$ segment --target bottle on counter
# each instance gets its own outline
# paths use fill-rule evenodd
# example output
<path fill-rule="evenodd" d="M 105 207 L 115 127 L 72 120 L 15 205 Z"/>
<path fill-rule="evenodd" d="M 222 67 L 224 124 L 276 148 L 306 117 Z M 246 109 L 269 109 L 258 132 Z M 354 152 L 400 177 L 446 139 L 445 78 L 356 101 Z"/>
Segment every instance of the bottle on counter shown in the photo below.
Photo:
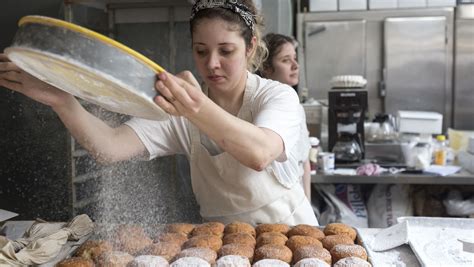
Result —
<path fill-rule="evenodd" d="M 434 148 L 434 164 L 437 165 L 446 165 L 447 159 L 447 155 L 448 149 L 446 139 L 447 138 L 443 135 L 437 135 L 436 140 L 436 144 Z"/>
<path fill-rule="evenodd" d="M 320 142 L 318 138 L 314 137 L 309 137 L 310 142 L 311 146 L 310 152 L 309 154 L 309 158 L 311 170 L 311 174 L 315 174 L 317 169 L 317 157 L 319 150 L 319 144 Z"/>

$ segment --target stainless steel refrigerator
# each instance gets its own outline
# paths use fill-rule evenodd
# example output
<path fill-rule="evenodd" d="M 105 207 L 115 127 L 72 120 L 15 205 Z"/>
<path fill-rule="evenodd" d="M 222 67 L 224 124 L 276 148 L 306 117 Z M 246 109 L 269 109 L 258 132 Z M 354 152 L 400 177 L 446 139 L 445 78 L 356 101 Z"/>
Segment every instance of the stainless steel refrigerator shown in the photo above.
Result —
<path fill-rule="evenodd" d="M 444 115 L 444 128 L 452 127 L 453 106 L 454 8 L 425 8 L 423 9 L 402 9 L 336 12 L 319 12 L 299 13 L 297 19 L 297 38 L 301 45 L 297 55 L 302 68 L 299 92 L 308 91 L 309 96 L 318 99 L 327 99 L 331 77 L 338 75 L 361 75 L 366 78 L 369 101 L 369 117 L 373 118 L 374 114 L 381 112 L 394 113 L 398 110 L 416 110 L 435 111 Z"/>

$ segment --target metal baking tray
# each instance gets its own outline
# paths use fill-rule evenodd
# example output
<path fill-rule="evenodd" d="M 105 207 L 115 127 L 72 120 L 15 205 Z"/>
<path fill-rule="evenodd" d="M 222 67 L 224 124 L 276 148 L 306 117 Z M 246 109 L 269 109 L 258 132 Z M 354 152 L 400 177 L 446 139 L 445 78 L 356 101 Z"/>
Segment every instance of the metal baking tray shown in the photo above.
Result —
<path fill-rule="evenodd" d="M 426 267 L 437 266 L 454 266 L 458 267 L 467 266 L 473 267 L 474 255 L 463 250 L 463 245 L 460 239 L 470 238 L 474 239 L 474 219 L 460 218 L 417 217 L 401 217 L 397 219 L 400 222 L 408 221 L 408 242 L 414 253 L 420 262 L 422 266 Z"/>
<path fill-rule="evenodd" d="M 371 249 L 370 245 L 374 239 L 377 233 L 383 229 L 375 228 L 356 228 L 358 236 L 358 243 L 366 249 L 368 256 L 368 260 L 372 265 L 374 267 L 381 267 L 388 266 L 403 267 L 407 266 L 412 267 L 421 267 L 421 266 L 417 258 L 414 254 L 409 245 L 405 245 L 399 246 L 389 250 L 377 252 Z"/>

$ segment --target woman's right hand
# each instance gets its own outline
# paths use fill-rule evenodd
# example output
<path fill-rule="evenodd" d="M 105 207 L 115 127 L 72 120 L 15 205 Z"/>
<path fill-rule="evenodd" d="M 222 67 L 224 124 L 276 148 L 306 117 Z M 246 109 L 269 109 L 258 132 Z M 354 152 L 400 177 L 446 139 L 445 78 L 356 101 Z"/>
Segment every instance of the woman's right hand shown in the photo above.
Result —
<path fill-rule="evenodd" d="M 6 54 L 0 54 L 0 86 L 2 86 L 23 94 L 36 101 L 52 107 L 59 107 L 66 104 L 69 100 L 74 99 L 72 95 L 40 80 L 29 74 L 21 69 L 7 58 Z"/>

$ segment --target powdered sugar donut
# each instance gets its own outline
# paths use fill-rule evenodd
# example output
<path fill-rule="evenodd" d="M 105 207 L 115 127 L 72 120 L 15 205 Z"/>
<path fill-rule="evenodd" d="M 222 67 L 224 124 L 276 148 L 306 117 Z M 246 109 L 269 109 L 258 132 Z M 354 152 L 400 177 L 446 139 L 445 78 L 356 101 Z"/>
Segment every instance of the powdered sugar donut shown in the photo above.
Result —
<path fill-rule="evenodd" d="M 330 265 L 324 261 L 316 258 L 306 258 L 297 262 L 294 266 L 295 267 L 330 267 Z"/>
<path fill-rule="evenodd" d="M 251 265 L 247 257 L 235 255 L 228 255 L 221 257 L 217 262 L 217 267 L 250 267 Z"/>
<path fill-rule="evenodd" d="M 202 259 L 197 257 L 182 257 L 184 258 L 180 258 L 172 263 L 170 266 L 171 267 L 187 267 L 191 266 L 196 267 L 209 267 L 211 266 L 209 263 Z"/>
<path fill-rule="evenodd" d="M 343 258 L 352 257 L 356 257 L 360 258 L 364 260 L 367 260 L 367 254 L 366 250 L 362 246 L 354 244 L 355 245 L 340 244 L 333 247 L 330 252 L 333 262 L 337 262 L 339 260 Z"/>
<path fill-rule="evenodd" d="M 333 267 L 372 267 L 372 265 L 368 262 L 360 258 L 356 257 L 349 257 L 341 259 L 334 264 Z"/>
<path fill-rule="evenodd" d="M 142 255 L 137 257 L 130 263 L 128 267 L 168 267 L 169 265 L 168 261 L 164 258 L 159 256 L 149 255 Z"/>
<path fill-rule="evenodd" d="M 296 262 L 306 258 L 316 258 L 324 261 L 328 264 L 330 265 L 332 263 L 332 259 L 331 255 L 329 251 L 316 245 L 307 245 L 309 246 L 304 246 L 297 249 L 294 254 L 293 257 L 293 261 Z"/>
<path fill-rule="evenodd" d="M 215 264 L 217 258 L 217 254 L 214 250 L 207 248 L 200 247 L 196 247 L 194 248 L 190 248 L 182 250 L 176 257 L 176 259 L 182 258 L 185 257 L 194 257 L 199 258 L 204 260 L 210 264 Z"/>
<path fill-rule="evenodd" d="M 264 260 L 260 260 L 253 264 L 253 267 L 289 267 L 291 266 L 287 263 L 283 261 L 275 259 L 262 259 Z"/>

